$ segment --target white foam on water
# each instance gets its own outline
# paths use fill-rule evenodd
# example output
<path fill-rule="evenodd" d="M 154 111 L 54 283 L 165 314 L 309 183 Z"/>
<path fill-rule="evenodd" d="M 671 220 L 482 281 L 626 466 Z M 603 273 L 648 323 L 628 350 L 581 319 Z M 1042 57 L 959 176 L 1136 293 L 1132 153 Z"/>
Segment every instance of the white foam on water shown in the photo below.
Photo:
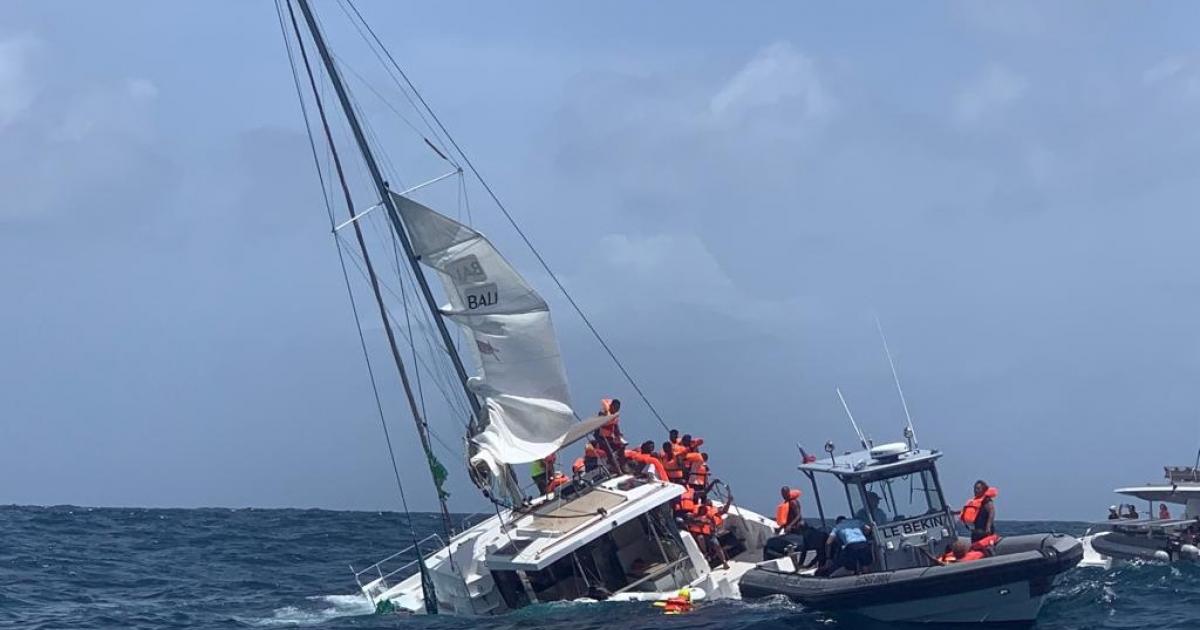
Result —
<path fill-rule="evenodd" d="M 313 608 L 290 606 L 282 607 L 274 610 L 271 617 L 253 620 L 251 622 L 254 626 L 271 627 L 296 626 L 315 626 L 336 618 L 374 614 L 374 609 L 363 595 L 325 595 L 305 598 L 315 604 Z"/>

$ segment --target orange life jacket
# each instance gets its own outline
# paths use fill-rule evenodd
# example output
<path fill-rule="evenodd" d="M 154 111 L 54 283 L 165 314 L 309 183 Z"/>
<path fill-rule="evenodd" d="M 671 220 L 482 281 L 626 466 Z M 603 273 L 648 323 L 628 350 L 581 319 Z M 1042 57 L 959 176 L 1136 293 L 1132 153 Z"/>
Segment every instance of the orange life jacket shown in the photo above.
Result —
<path fill-rule="evenodd" d="M 547 493 L 553 492 L 558 488 L 569 482 L 568 478 L 562 473 L 556 471 L 547 486 Z"/>
<path fill-rule="evenodd" d="M 722 525 L 724 521 L 723 517 L 718 509 L 711 505 L 707 505 L 708 513 L 707 515 L 712 522 L 714 528 L 718 528 Z"/>
<path fill-rule="evenodd" d="M 958 562 L 967 562 L 982 559 L 987 556 L 982 551 L 972 550 L 968 551 L 962 558 L 955 557 L 952 550 L 949 550 L 941 556 L 940 561 L 947 564 Z"/>
<path fill-rule="evenodd" d="M 696 507 L 694 490 L 685 487 L 683 494 L 679 497 L 678 510 L 684 512 L 691 513 L 695 511 Z"/>
<path fill-rule="evenodd" d="M 979 512 L 983 504 L 986 499 L 993 499 L 997 496 L 998 492 L 995 487 L 989 487 L 984 493 L 982 497 L 974 497 L 965 504 L 960 514 L 960 520 L 969 527 L 973 527 Z"/>
<path fill-rule="evenodd" d="M 802 493 L 797 489 L 791 489 L 788 494 L 788 498 L 777 505 L 775 513 L 775 521 L 779 527 L 784 527 L 790 522 L 790 511 L 791 503 L 799 499 Z"/>
<path fill-rule="evenodd" d="M 706 485 L 707 481 L 707 467 L 700 453 L 692 452 L 687 454 L 683 458 L 684 462 L 683 465 L 687 473 L 687 483 L 693 485 Z"/>
<path fill-rule="evenodd" d="M 662 462 L 669 481 L 680 483 L 684 482 L 685 471 L 679 462 L 679 458 L 675 456 L 665 458 Z"/>
<path fill-rule="evenodd" d="M 600 427 L 598 431 L 601 437 L 606 440 L 610 441 L 619 436 L 620 436 L 619 421 L 619 413 L 614 413 L 611 411 L 613 399 L 602 399 L 601 404 L 601 414 L 607 416 L 613 416 L 610 420 Z"/>
<path fill-rule="evenodd" d="M 657 457 L 634 450 L 625 450 L 625 459 L 654 467 L 655 474 L 660 481 L 669 481 L 668 473 L 663 464 Z"/>
<path fill-rule="evenodd" d="M 970 548 L 974 551 L 985 552 L 1001 540 L 999 536 L 995 534 L 991 534 L 980 539 L 972 543 Z"/>
<path fill-rule="evenodd" d="M 572 471 L 577 474 L 584 472 L 585 468 L 585 457 L 580 457 L 575 460 L 572 465 Z"/>
<path fill-rule="evenodd" d="M 697 505 L 693 511 L 691 517 L 688 521 L 688 531 L 694 534 L 707 536 L 713 534 L 717 525 L 712 518 L 708 509 L 701 505 Z"/>
<path fill-rule="evenodd" d="M 699 487 L 706 487 L 708 483 L 709 469 L 706 463 L 702 462 L 693 465 L 689 473 L 688 484 Z"/>

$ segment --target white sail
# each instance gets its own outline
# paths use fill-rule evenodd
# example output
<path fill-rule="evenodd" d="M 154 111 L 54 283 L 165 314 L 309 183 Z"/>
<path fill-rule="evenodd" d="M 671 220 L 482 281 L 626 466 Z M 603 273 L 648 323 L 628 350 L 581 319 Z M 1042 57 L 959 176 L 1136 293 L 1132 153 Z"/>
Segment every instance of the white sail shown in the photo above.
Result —
<path fill-rule="evenodd" d="M 418 260 L 438 271 L 450 303 L 440 309 L 448 318 L 469 330 L 471 337 L 470 347 L 480 373 L 469 379 L 468 386 L 483 399 L 488 415 L 487 427 L 472 439 L 479 448 L 477 457 L 498 473 L 501 464 L 521 464 L 547 457 L 598 420 L 593 418 L 582 426 L 575 424 L 565 375 L 548 305 L 480 233 L 406 197 L 392 195 L 407 228 Z"/>

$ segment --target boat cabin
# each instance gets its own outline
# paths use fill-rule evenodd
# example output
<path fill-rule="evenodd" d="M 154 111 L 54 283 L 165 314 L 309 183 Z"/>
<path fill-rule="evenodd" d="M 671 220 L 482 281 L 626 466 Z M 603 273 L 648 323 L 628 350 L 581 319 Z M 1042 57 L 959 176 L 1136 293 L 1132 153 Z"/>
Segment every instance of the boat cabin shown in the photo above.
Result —
<path fill-rule="evenodd" d="M 1163 503 L 1184 506 L 1182 517 L 1186 519 L 1196 519 L 1200 517 L 1200 474 L 1195 467 L 1165 467 L 1165 476 L 1170 484 L 1155 484 L 1118 488 L 1113 492 L 1147 501 L 1150 517 L 1157 513 L 1156 504 Z"/>
<path fill-rule="evenodd" d="M 503 512 L 455 536 L 447 546 L 425 557 L 442 611 L 479 615 L 517 609 L 534 603 L 580 599 L 639 599 L 651 594 L 673 592 L 703 582 L 705 588 L 735 594 L 735 586 L 714 570 L 694 539 L 677 523 L 673 504 L 683 491 L 682 486 L 646 476 L 624 475 L 577 480 L 516 510 Z M 357 573 L 362 591 L 374 605 L 386 600 L 408 610 L 419 611 L 421 587 L 415 564 L 410 561 L 403 572 L 372 566 Z M 726 516 L 727 533 L 722 540 L 732 561 L 735 556 L 760 558 L 763 542 L 773 534 L 769 520 L 734 507 Z"/>
<path fill-rule="evenodd" d="M 664 591 L 679 589 L 697 578 L 674 517 L 671 502 L 683 492 L 680 486 L 624 477 L 624 483 L 587 486 L 565 497 L 551 495 L 522 513 L 516 513 L 487 550 L 486 563 L 508 610 L 533 603 L 584 598 L 602 599 L 631 590 Z"/>
<path fill-rule="evenodd" d="M 832 528 L 834 519 L 828 518 L 817 481 L 817 475 L 832 475 L 844 488 L 847 510 L 845 516 L 870 524 L 875 551 L 873 570 L 889 570 L 932 565 L 934 560 L 957 535 L 954 516 L 945 501 L 936 468 L 936 460 L 942 456 L 939 451 L 911 448 L 903 443 L 894 443 L 834 456 L 832 444 L 826 445 L 829 458 L 799 465 L 799 470 L 810 480 L 823 527 Z"/>

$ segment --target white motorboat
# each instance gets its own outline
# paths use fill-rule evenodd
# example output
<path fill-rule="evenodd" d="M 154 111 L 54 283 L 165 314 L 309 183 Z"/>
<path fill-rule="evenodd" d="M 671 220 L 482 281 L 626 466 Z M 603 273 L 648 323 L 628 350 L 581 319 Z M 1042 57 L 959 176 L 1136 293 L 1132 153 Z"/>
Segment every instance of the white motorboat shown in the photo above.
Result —
<path fill-rule="evenodd" d="M 1118 513 L 1115 518 L 1093 524 L 1082 539 L 1085 549 L 1084 566 L 1110 567 L 1114 561 L 1127 561 L 1131 560 L 1164 562 L 1183 561 L 1200 561 L 1200 469 L 1193 467 L 1164 467 L 1167 483 L 1125 487 L 1114 490 L 1117 494 L 1148 501 L 1147 518 L 1127 518 Z M 1174 518 L 1157 518 L 1156 504 L 1182 506 L 1182 513 Z"/>

